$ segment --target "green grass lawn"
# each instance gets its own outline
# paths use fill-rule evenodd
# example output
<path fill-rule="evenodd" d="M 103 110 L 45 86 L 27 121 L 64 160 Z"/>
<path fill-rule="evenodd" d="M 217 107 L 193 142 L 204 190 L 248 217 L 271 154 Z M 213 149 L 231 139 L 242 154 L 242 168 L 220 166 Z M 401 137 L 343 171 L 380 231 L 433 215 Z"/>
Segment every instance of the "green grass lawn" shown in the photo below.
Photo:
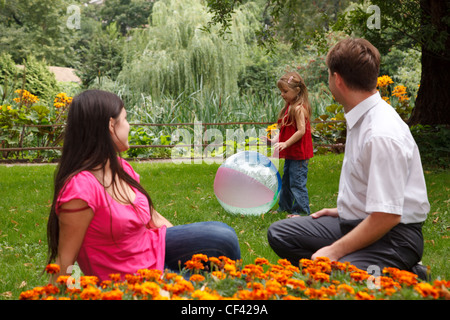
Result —
<path fill-rule="evenodd" d="M 46 240 L 46 225 L 52 194 L 55 165 L 6 166 L 0 165 L 0 299 L 17 299 L 21 292 L 47 283 L 47 278 L 41 274 L 46 262 L 47 247 Z M 132 164 L 141 177 L 141 181 L 150 194 L 157 210 L 170 220 L 173 224 L 184 224 L 194 222 L 213 220 L 225 222 L 235 229 L 240 241 L 243 264 L 253 263 L 256 257 L 264 257 L 275 263 L 278 258 L 268 246 L 266 235 L 267 229 L 274 221 L 284 218 L 284 215 L 268 213 L 260 216 L 250 216 L 232 215 L 225 212 L 216 200 L 213 189 L 213 182 L 219 164 L 182 164 L 144 162 Z M 433 278 L 450 279 L 448 248 L 450 223 L 449 218 L 449 171 L 426 171 L 426 175 L 431 211 L 424 227 L 425 247 L 423 263 L 430 266 Z M 334 207 L 336 202 L 339 178 L 343 155 L 315 156 L 310 162 L 309 168 L 308 185 L 312 212 L 325 207 Z"/>

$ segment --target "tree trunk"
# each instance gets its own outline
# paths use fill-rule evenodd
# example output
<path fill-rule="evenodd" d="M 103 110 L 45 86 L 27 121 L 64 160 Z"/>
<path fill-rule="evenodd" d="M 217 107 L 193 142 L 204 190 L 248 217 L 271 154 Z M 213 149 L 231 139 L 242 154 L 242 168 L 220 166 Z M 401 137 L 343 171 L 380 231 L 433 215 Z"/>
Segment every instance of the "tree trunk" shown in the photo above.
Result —
<path fill-rule="evenodd" d="M 448 17 L 446 1 L 422 0 L 420 4 L 423 14 L 431 16 L 428 21 L 424 22 L 423 28 L 429 27 L 431 25 L 437 30 L 437 34 L 426 41 L 422 46 L 422 70 L 421 81 L 415 105 L 411 117 L 408 121 L 409 125 L 421 124 L 423 125 L 450 124 L 450 29 L 449 24 L 442 21 L 442 18 Z M 446 38 L 441 48 L 432 47 L 436 42 L 440 34 L 447 32 Z"/>

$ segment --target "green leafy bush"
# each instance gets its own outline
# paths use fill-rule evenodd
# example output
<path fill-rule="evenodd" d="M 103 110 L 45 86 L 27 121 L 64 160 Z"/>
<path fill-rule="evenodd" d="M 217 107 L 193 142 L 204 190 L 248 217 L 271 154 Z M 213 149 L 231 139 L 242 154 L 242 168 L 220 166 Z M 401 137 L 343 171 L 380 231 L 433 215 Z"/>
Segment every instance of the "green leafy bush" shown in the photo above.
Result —
<path fill-rule="evenodd" d="M 450 128 L 444 125 L 430 126 L 417 125 L 410 128 L 412 133 L 412 134 L 419 148 L 424 167 L 432 168 L 439 167 L 437 168 L 448 169 L 450 166 Z"/>

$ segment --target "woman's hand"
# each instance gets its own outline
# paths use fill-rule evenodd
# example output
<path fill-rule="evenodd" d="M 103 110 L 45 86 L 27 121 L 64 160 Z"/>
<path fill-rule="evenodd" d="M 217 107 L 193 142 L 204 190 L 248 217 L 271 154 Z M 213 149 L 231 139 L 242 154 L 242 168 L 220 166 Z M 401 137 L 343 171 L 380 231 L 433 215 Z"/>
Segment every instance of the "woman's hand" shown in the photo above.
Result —
<path fill-rule="evenodd" d="M 161 227 L 164 225 L 168 228 L 173 226 L 170 222 L 159 213 L 153 208 L 152 207 L 152 212 L 151 219 L 148 223 L 147 226 L 151 229 L 156 229 Z"/>

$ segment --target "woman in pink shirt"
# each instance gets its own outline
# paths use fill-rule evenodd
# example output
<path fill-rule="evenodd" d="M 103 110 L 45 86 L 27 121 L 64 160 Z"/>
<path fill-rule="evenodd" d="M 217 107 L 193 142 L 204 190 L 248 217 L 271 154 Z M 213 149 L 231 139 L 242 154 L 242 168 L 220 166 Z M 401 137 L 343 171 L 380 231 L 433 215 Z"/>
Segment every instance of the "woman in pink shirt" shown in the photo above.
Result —
<path fill-rule="evenodd" d="M 240 259 L 240 250 L 236 234 L 232 228 L 221 222 L 202 222 L 178 226 L 174 226 L 154 209 L 150 196 L 140 184 L 139 176 L 127 162 L 117 155 L 122 152 L 129 148 L 128 140 L 129 125 L 126 119 L 126 112 L 122 100 L 114 94 L 98 90 L 87 90 L 73 99 L 68 115 L 62 155 L 55 177 L 54 196 L 47 228 L 49 251 L 49 262 L 55 262 L 60 265 L 62 274 L 70 273 L 71 268 L 76 261 L 85 275 L 93 275 L 104 281 L 110 273 L 132 274 L 141 269 L 165 269 L 179 270 L 179 264 L 191 258 L 193 254 L 202 253 L 212 256 L 227 256 L 232 259 Z"/>

